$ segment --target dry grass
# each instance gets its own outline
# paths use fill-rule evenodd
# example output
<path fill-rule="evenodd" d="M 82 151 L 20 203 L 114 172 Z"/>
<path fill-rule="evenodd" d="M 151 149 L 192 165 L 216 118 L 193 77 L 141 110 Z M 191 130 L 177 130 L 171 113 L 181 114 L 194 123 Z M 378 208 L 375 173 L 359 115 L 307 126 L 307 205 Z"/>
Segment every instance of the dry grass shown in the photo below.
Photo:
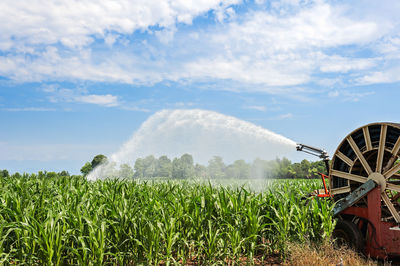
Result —
<path fill-rule="evenodd" d="M 378 265 L 378 262 L 364 257 L 361 255 L 349 249 L 345 248 L 334 248 L 334 244 L 328 242 L 320 246 L 316 247 L 311 244 L 307 245 L 293 244 L 290 245 L 290 249 L 291 253 L 289 258 L 285 262 L 286 265 L 310 265 L 308 266 L 317 265 L 338 265 L 342 266 L 367 265 Z"/>

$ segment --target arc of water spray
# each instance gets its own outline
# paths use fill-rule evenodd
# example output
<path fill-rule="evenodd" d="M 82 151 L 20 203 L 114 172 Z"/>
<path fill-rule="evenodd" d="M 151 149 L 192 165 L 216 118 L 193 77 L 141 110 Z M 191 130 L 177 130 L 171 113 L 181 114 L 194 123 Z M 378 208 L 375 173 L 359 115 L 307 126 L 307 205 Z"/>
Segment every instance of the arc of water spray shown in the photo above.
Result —
<path fill-rule="evenodd" d="M 228 162 L 237 159 L 255 160 L 255 158 L 272 159 L 295 150 L 296 143 L 292 140 L 261 127 L 234 117 L 207 110 L 193 109 L 188 110 L 182 109 L 175 110 L 162 110 L 149 117 L 132 136 L 118 151 L 110 156 L 110 160 L 113 164 L 134 163 L 136 159 L 150 155 L 158 156 L 166 155 L 172 158 L 187 153 L 192 154 L 197 162 L 204 163 L 215 155 L 221 156 Z M 93 180 L 99 178 L 106 173 L 111 163 L 99 166 L 88 175 L 88 179 Z"/>

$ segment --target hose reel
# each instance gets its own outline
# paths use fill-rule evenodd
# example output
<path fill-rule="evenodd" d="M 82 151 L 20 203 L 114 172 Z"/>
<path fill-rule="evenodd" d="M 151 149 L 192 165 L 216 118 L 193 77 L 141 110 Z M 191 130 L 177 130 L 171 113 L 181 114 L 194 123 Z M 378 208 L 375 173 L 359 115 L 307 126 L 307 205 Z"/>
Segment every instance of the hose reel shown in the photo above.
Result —
<path fill-rule="evenodd" d="M 400 169 L 399 157 L 400 145 L 400 124 L 390 123 L 374 123 L 363 126 L 357 129 L 351 133 L 341 142 L 333 156 L 329 171 L 330 183 L 330 191 L 336 200 L 344 197 L 352 192 L 371 179 L 381 187 L 381 198 L 385 206 L 382 210 L 382 219 L 388 221 L 393 221 L 400 224 L 400 174 L 398 173 Z M 367 207 L 368 203 L 365 201 L 360 201 L 356 205 Z"/>

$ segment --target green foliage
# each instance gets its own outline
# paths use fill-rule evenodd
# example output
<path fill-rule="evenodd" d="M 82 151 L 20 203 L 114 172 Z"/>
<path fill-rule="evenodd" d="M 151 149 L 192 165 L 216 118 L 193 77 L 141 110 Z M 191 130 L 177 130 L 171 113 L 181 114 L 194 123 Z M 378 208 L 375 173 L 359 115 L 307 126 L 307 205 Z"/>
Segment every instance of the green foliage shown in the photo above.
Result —
<path fill-rule="evenodd" d="M 134 176 L 136 178 L 143 178 L 144 176 L 144 170 L 143 159 L 139 158 L 135 161 L 134 170 L 135 171 Z"/>
<path fill-rule="evenodd" d="M 172 162 L 172 176 L 175 178 L 183 179 L 193 177 L 194 173 L 194 169 L 193 160 L 192 156 L 188 154 L 184 154 L 179 158 L 175 158 Z"/>
<path fill-rule="evenodd" d="M 85 176 L 92 170 L 92 166 L 91 163 L 87 162 L 86 162 L 84 166 L 80 169 L 80 172 Z"/>
<path fill-rule="evenodd" d="M 223 161 L 222 157 L 218 156 L 214 156 L 214 158 L 210 160 L 207 168 L 208 176 L 217 179 L 226 177 L 225 173 L 225 169 L 226 167 Z"/>
<path fill-rule="evenodd" d="M 157 160 L 153 155 L 152 155 L 145 157 L 142 161 L 144 170 L 143 173 L 144 177 L 154 177 L 156 176 Z"/>
<path fill-rule="evenodd" d="M 99 165 L 107 162 L 107 157 L 105 155 L 99 154 L 100 155 L 96 155 L 91 162 L 91 166 L 93 170 L 96 166 L 98 166 Z"/>
<path fill-rule="evenodd" d="M 142 158 L 137 158 L 134 164 L 133 174 L 129 164 L 121 165 L 118 171 L 114 162 L 109 163 L 107 170 L 109 171 L 103 173 L 103 178 L 116 177 L 121 176 L 129 178 L 154 178 L 159 177 L 168 178 L 185 179 L 193 177 L 199 177 L 213 179 L 229 178 L 244 179 L 267 179 L 274 178 L 278 179 L 319 178 L 318 173 L 326 173 L 324 161 L 311 162 L 307 160 L 303 160 L 299 163 L 293 163 L 285 157 L 267 161 L 266 160 L 256 159 L 251 164 L 243 160 L 237 160 L 231 164 L 227 165 L 224 162 L 222 157 L 215 156 L 209 161 L 207 167 L 200 164 L 194 165 L 193 157 L 189 154 L 184 154 L 179 158 L 175 158 L 171 161 L 166 155 L 162 156 L 157 159 L 152 155 Z M 102 162 L 107 162 L 107 158 L 103 155 L 98 155 L 93 158 L 92 163 L 87 163 L 81 168 L 81 172 L 85 177 L 97 165 Z M 68 172 L 64 171 L 59 174 L 69 176 Z"/>
<path fill-rule="evenodd" d="M 5 170 L 0 170 L 0 178 L 3 177 L 9 177 L 9 173 L 8 170 L 4 169 Z"/>
<path fill-rule="evenodd" d="M 171 178 L 172 174 L 172 163 L 170 159 L 167 156 L 163 155 L 165 156 L 161 156 L 158 160 L 156 172 L 156 176 L 159 177 Z"/>
<path fill-rule="evenodd" d="M 127 265 L 151 265 L 176 263 L 185 264 L 191 261 L 200 264 L 224 263 L 228 260 L 236 264 L 244 263 L 243 258 L 250 260 L 257 256 L 258 258 L 279 252 L 283 256 L 287 251 L 287 241 L 306 242 L 311 241 L 317 243 L 330 237 L 334 224 L 331 214 L 332 205 L 330 201 L 315 199 L 307 204 L 300 199 L 311 190 L 319 187 L 321 183 L 310 180 L 286 180 L 271 182 L 263 193 L 255 193 L 244 187 L 234 187 L 214 186 L 209 183 L 189 182 L 184 180 L 141 182 L 125 180 L 107 180 L 91 182 L 81 177 L 19 178 L 14 175 L 8 178 L 0 178 L 0 218 L 0 264 L 57 265 L 99 265 L 104 264 Z"/>
<path fill-rule="evenodd" d="M 134 177 L 134 172 L 132 168 L 127 164 L 122 164 L 120 167 L 119 173 L 118 177 L 126 179 L 130 179 Z"/>
<path fill-rule="evenodd" d="M 61 176 L 65 177 L 70 176 L 69 172 L 64 170 L 60 172 L 59 171 L 58 175 Z"/>
<path fill-rule="evenodd" d="M 207 176 L 207 169 L 206 167 L 202 165 L 197 163 L 194 167 L 195 177 L 202 178 L 206 178 Z"/>
<path fill-rule="evenodd" d="M 54 178 L 58 176 L 56 172 L 47 172 L 46 175 L 47 178 Z"/>
<path fill-rule="evenodd" d="M 231 178 L 244 179 L 250 178 L 251 168 L 250 164 L 248 164 L 243 160 L 236 160 L 234 163 L 226 167 L 225 171 L 227 176 Z"/>

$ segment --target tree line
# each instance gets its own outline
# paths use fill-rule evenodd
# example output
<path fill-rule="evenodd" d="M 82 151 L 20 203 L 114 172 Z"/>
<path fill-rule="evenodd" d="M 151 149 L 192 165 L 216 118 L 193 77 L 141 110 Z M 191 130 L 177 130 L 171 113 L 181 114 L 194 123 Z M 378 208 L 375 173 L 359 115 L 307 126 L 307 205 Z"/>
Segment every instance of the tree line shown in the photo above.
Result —
<path fill-rule="evenodd" d="M 326 173 L 325 164 L 321 161 L 311 162 L 305 159 L 300 162 L 293 163 L 285 157 L 281 159 L 269 160 L 255 159 L 251 164 L 243 160 L 237 160 L 230 164 L 225 164 L 222 157 L 216 156 L 209 160 L 207 165 L 203 165 L 198 163 L 194 163 L 192 155 L 188 154 L 183 154 L 182 156 L 171 159 L 164 155 L 157 158 L 152 155 L 142 158 L 138 158 L 135 162 L 133 168 L 128 164 L 121 164 L 118 171 L 116 168 L 116 164 L 110 166 L 115 169 L 110 171 L 110 177 L 134 178 L 168 178 L 185 179 L 194 177 L 201 178 L 235 178 L 239 179 L 260 178 L 273 178 L 284 179 L 307 178 L 315 178 L 319 177 L 318 173 Z M 86 175 L 99 164 L 107 162 L 107 157 L 103 155 L 96 155 L 91 162 L 87 162 L 81 169 L 82 174 Z"/>
<path fill-rule="evenodd" d="M 135 162 L 133 168 L 128 164 L 123 164 L 117 167 L 115 163 L 110 163 L 112 169 L 107 177 L 134 178 L 175 178 L 177 179 L 198 178 L 212 179 L 217 178 L 234 178 L 238 179 L 261 178 L 293 179 L 314 178 L 319 178 L 318 173 L 327 173 L 323 161 L 318 161 L 312 162 L 305 159 L 300 162 L 293 163 L 287 158 L 269 160 L 255 159 L 253 162 L 249 163 L 244 160 L 237 160 L 230 164 L 226 164 L 221 156 L 215 156 L 205 165 L 194 163 L 192 155 L 186 153 L 180 157 L 173 158 L 172 160 L 165 155 L 158 158 L 152 155 L 142 158 L 138 158 Z M 36 174 L 18 173 L 11 174 L 5 169 L 0 171 L 0 177 L 46 177 L 50 178 L 60 176 L 70 176 L 69 171 L 54 172 L 40 171 Z M 91 162 L 86 162 L 80 171 L 84 177 L 98 165 L 109 162 L 107 157 L 101 154 L 95 156 Z"/>

